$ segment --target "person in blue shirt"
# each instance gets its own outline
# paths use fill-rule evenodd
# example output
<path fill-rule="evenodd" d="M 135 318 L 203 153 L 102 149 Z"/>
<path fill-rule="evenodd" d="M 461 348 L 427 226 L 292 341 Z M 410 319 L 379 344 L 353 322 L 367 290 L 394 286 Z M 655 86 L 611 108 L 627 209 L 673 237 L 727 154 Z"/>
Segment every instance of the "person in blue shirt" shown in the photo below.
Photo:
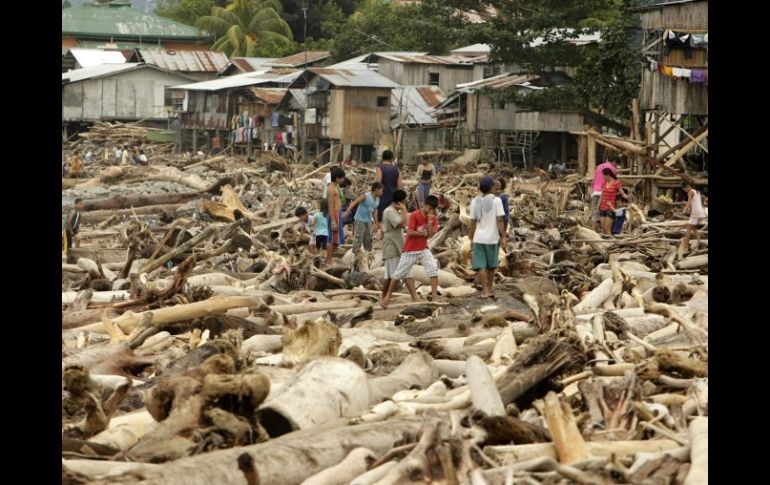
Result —
<path fill-rule="evenodd" d="M 382 182 L 374 182 L 371 187 L 371 191 L 360 196 L 353 201 L 344 213 L 346 217 L 357 207 L 354 218 L 354 236 L 353 253 L 358 252 L 363 244 L 366 251 L 372 252 L 373 237 L 373 233 L 378 232 L 379 228 L 377 217 L 373 217 L 373 213 L 377 209 L 384 191 Z M 371 228 L 374 224 L 374 232 Z"/>
<path fill-rule="evenodd" d="M 506 187 L 506 183 L 503 178 L 499 178 L 495 183 L 494 187 L 493 192 L 495 196 L 501 199 L 503 206 L 504 214 L 503 218 L 504 226 L 506 233 L 508 229 L 510 217 L 510 213 L 509 202 L 510 198 L 509 194 L 503 192 Z"/>
<path fill-rule="evenodd" d="M 616 200 L 615 216 L 611 230 L 611 233 L 615 235 L 622 233 L 623 226 L 626 220 L 626 212 L 627 210 L 625 206 L 626 201 L 625 197 L 619 194 Z"/>

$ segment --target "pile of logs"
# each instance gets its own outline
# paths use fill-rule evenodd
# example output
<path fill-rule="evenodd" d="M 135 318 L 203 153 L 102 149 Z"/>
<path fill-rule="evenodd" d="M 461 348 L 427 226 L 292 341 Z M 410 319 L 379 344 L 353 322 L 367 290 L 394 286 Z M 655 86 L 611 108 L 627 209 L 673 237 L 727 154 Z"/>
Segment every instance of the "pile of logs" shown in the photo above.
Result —
<path fill-rule="evenodd" d="M 293 214 L 295 206 L 315 207 L 327 167 L 298 166 L 272 156 L 249 162 L 235 156 L 190 168 L 150 167 L 141 176 L 180 184 L 187 192 L 85 200 L 81 247 L 72 249 L 62 263 L 62 480 L 67 483 L 226 483 L 389 484 L 415 482 L 468 483 L 708 483 L 708 250 L 695 245 L 678 252 L 687 216 L 664 220 L 644 207 L 631 207 L 628 231 L 619 237 L 603 237 L 590 229 L 588 208 L 573 177 L 544 183 L 536 176 L 470 162 L 444 166 L 434 189 L 452 203 L 441 216 L 442 230 L 428 242 L 440 263 L 440 301 L 413 301 L 398 292 L 387 310 L 379 307 L 383 267 L 379 254 L 352 253 L 342 245 L 331 268 L 307 251 L 307 238 Z M 512 226 L 492 301 L 475 297 L 467 233 L 468 203 L 485 171 L 510 180 Z M 132 167 L 109 167 L 83 186 L 119 187 L 139 178 Z M 369 189 L 374 168 L 363 166 L 349 172 L 353 195 Z M 412 274 L 423 292 L 429 280 L 420 266 Z M 408 171 L 404 173 L 407 189 L 417 183 Z"/>

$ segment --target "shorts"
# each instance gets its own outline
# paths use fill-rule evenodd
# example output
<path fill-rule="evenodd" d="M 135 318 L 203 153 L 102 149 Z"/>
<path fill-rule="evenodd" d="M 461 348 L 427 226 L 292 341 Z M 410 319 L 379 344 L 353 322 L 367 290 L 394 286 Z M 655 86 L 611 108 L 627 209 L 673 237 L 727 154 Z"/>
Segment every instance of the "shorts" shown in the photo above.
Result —
<path fill-rule="evenodd" d="M 323 235 L 315 235 L 315 246 L 316 248 L 321 250 L 325 250 L 327 245 L 327 236 Z"/>
<path fill-rule="evenodd" d="M 396 271 L 400 261 L 400 257 L 396 257 L 392 258 L 389 258 L 384 261 L 384 269 L 385 267 L 384 275 L 384 279 L 393 279 L 392 276 Z"/>
<path fill-rule="evenodd" d="M 688 220 L 688 224 L 694 226 L 700 226 L 701 224 L 701 219 L 703 218 L 695 217 L 690 217 Z"/>
<path fill-rule="evenodd" d="M 359 221 L 354 221 L 354 236 L 353 251 L 355 252 L 359 251 L 362 245 L 367 251 L 371 252 L 373 243 L 372 232 L 372 224 Z"/>
<path fill-rule="evenodd" d="M 472 268 L 477 271 L 484 269 L 496 269 L 498 266 L 499 244 L 489 244 L 473 243 L 472 248 Z"/>
<path fill-rule="evenodd" d="M 612 210 L 600 210 L 600 216 L 603 218 L 609 218 L 614 219 L 615 217 L 615 212 Z"/>
<path fill-rule="evenodd" d="M 591 199 L 591 203 L 590 208 L 592 216 L 592 220 L 595 222 L 599 221 L 601 217 L 600 212 L 598 208 L 601 196 L 599 195 L 593 195 Z"/>
<path fill-rule="evenodd" d="M 410 270 L 419 259 L 428 277 L 432 278 L 438 276 L 438 267 L 434 258 L 429 249 L 425 249 L 420 251 L 406 252 L 402 253 L 396 270 L 392 275 L 392 279 L 398 280 L 409 277 Z"/>

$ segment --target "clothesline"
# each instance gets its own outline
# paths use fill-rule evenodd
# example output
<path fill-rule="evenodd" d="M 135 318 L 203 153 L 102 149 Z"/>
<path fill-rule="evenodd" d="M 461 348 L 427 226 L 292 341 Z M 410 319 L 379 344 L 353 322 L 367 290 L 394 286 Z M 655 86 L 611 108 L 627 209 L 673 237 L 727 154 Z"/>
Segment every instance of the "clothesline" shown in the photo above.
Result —
<path fill-rule="evenodd" d="M 648 58 L 649 66 L 650 70 L 660 72 L 665 76 L 677 79 L 686 79 L 688 82 L 693 83 L 708 85 L 708 69 L 681 68 L 663 64 Z"/>

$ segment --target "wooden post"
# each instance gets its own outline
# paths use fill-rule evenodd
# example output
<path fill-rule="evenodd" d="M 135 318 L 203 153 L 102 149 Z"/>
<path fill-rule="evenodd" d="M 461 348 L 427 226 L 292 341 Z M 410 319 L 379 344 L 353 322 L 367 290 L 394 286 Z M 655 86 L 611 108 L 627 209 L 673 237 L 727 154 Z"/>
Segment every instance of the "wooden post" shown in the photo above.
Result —
<path fill-rule="evenodd" d="M 580 177 L 585 177 L 587 173 L 587 135 L 581 134 L 578 137 L 578 173 Z"/>
<path fill-rule="evenodd" d="M 596 141 L 595 137 L 588 135 L 587 144 L 587 175 L 593 175 L 595 171 L 596 167 Z"/>
<path fill-rule="evenodd" d="M 197 153 L 197 128 L 194 127 L 193 130 L 192 139 L 193 137 L 192 144 L 192 149 L 194 154 Z"/>
<path fill-rule="evenodd" d="M 561 136 L 561 151 L 560 149 L 561 157 L 561 162 L 562 164 L 566 164 L 567 160 L 567 133 L 562 131 Z"/>

